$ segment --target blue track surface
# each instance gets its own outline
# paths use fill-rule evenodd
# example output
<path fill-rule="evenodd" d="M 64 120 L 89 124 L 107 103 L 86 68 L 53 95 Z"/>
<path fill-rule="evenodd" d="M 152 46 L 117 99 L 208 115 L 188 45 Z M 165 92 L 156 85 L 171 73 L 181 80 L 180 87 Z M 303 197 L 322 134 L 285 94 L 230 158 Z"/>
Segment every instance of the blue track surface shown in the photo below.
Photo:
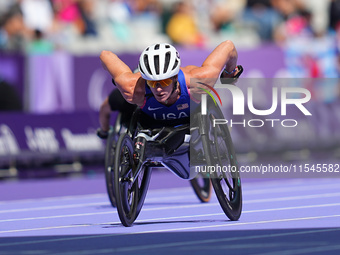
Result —
<path fill-rule="evenodd" d="M 112 208 L 106 194 L 104 179 L 101 175 L 90 178 L 59 179 L 55 180 L 10 182 L 0 183 L 0 254 L 146 254 L 340 254 L 340 190 L 339 179 L 294 179 L 272 180 L 243 180 L 243 211 L 239 221 L 232 222 L 225 216 L 213 194 L 211 202 L 204 204 L 199 202 L 188 182 L 180 179 L 168 172 L 154 172 L 151 181 L 151 185 L 143 209 L 133 227 L 127 228 L 121 225 L 115 208 Z"/>

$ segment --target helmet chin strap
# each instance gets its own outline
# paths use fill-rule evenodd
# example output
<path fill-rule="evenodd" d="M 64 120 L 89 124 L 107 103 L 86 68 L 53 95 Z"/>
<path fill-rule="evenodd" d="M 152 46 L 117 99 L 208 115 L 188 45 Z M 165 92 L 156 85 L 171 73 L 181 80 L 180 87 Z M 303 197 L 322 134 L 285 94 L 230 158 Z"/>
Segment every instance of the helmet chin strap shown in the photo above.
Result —
<path fill-rule="evenodd" d="M 178 87 L 178 81 L 177 79 L 175 84 L 176 85 L 174 85 L 171 93 L 167 100 L 166 99 L 165 104 L 169 103 L 168 102 L 168 101 L 171 97 Z"/>

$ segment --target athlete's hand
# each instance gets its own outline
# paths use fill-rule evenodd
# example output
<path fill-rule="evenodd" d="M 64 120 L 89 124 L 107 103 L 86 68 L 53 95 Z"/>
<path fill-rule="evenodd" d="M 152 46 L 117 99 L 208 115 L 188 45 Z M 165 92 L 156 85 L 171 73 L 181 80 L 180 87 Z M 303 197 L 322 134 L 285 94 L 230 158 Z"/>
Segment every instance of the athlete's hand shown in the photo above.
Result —
<path fill-rule="evenodd" d="M 236 68 L 234 74 L 233 72 L 233 77 L 231 74 L 229 75 L 224 71 L 221 73 L 220 80 L 222 84 L 231 84 L 235 85 L 238 79 L 243 72 L 243 67 L 240 65 L 239 64 Z"/>
<path fill-rule="evenodd" d="M 109 134 L 109 132 L 107 131 L 105 131 L 100 128 L 98 128 L 96 134 L 97 132 L 97 136 L 102 139 L 107 139 Z"/>

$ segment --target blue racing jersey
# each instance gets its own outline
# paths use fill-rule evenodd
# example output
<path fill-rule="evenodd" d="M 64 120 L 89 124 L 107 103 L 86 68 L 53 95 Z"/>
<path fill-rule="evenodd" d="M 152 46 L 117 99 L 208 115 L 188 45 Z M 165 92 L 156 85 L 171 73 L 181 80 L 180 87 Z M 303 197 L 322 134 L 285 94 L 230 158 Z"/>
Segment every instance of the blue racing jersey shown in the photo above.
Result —
<path fill-rule="evenodd" d="M 190 96 L 185 80 L 184 74 L 181 69 L 178 74 L 178 80 L 180 88 L 181 93 L 179 99 L 173 104 L 169 106 L 164 105 L 157 101 L 150 89 L 146 83 L 146 91 L 145 102 L 143 106 L 141 107 L 142 111 L 153 119 L 157 121 L 165 122 L 169 122 L 169 124 L 176 125 L 189 122 L 190 116 L 190 109 L 190 105 L 196 107 L 198 104 L 190 99 Z"/>

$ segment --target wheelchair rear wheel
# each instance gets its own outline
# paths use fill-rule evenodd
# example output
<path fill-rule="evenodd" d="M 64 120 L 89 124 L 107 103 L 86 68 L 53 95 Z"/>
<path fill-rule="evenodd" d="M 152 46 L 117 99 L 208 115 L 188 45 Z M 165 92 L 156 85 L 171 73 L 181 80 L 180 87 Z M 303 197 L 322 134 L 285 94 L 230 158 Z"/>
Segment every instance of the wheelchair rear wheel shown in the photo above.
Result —
<path fill-rule="evenodd" d="M 206 119 L 206 132 L 202 136 L 203 147 L 206 154 L 207 165 L 211 166 L 215 166 L 215 171 L 210 172 L 210 178 L 219 202 L 223 210 L 230 220 L 238 220 L 241 214 L 242 208 L 242 194 L 241 183 L 237 161 L 228 127 L 226 124 L 213 126 L 213 119 L 224 119 L 223 114 L 219 108 L 210 102 L 207 112 Z"/>

